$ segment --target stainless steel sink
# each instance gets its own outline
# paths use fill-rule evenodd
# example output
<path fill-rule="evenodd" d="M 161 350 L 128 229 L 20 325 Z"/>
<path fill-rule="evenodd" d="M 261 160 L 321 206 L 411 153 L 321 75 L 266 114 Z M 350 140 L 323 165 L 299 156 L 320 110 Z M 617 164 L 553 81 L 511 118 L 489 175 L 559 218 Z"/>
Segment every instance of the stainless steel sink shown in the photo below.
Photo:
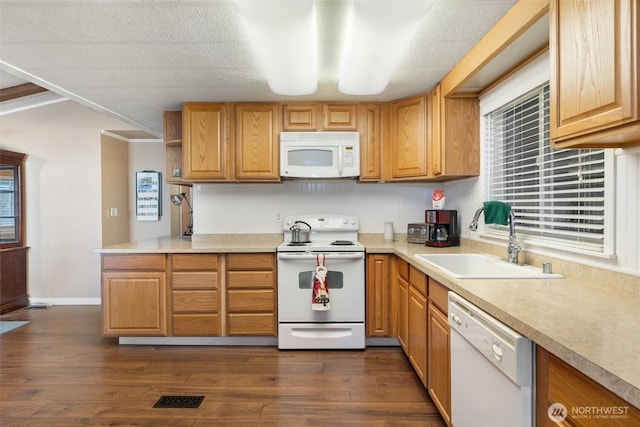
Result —
<path fill-rule="evenodd" d="M 456 278 L 467 279 L 538 279 L 563 278 L 561 274 L 545 273 L 539 268 L 527 265 L 519 265 L 507 262 L 496 256 L 484 254 L 459 253 L 461 254 L 416 254 L 415 258 Z"/>

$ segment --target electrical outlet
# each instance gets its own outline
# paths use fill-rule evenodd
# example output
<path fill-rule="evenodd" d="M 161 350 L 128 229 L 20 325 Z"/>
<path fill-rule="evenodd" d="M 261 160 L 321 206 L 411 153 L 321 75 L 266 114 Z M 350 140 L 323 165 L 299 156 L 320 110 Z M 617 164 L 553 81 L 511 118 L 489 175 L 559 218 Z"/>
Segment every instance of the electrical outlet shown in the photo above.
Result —
<path fill-rule="evenodd" d="M 278 223 L 282 222 L 282 216 L 280 212 L 276 212 L 275 217 L 275 222 Z"/>

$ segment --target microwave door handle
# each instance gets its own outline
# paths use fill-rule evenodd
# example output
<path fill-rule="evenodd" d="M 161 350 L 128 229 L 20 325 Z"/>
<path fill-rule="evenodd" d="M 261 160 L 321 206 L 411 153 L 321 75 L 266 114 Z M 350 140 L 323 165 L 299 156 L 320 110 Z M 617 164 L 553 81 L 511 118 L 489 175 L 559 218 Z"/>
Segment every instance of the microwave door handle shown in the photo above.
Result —
<path fill-rule="evenodd" d="M 343 147 L 342 142 L 340 142 L 338 148 L 339 148 L 338 157 L 338 172 L 339 176 L 342 176 L 343 170 Z"/>

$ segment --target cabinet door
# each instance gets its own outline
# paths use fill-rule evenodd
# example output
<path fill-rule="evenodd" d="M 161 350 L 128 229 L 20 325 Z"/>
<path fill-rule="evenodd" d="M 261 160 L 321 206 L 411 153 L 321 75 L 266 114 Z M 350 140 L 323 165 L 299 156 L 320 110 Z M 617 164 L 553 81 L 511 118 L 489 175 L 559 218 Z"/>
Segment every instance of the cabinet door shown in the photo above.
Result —
<path fill-rule="evenodd" d="M 410 285 L 409 290 L 408 315 L 408 353 L 409 359 L 419 377 L 424 385 L 427 386 L 427 298 L 419 291 L 414 287 Z"/>
<path fill-rule="evenodd" d="M 317 123 L 317 119 L 319 107 L 318 104 L 283 104 L 283 131 L 316 131 L 318 127 Z"/>
<path fill-rule="evenodd" d="M 380 181 L 382 178 L 382 155 L 385 125 L 385 118 L 388 113 L 388 108 L 384 104 L 374 103 L 367 103 L 361 105 L 360 136 L 360 181 Z"/>
<path fill-rule="evenodd" d="M 451 411 L 450 350 L 450 340 L 449 335 L 450 331 L 447 316 L 440 311 L 433 303 L 429 303 L 428 310 L 428 326 L 427 330 L 428 342 L 428 387 L 429 393 L 444 419 L 447 424 L 451 425 L 450 415 Z"/>
<path fill-rule="evenodd" d="M 406 355 L 408 352 L 408 310 L 409 288 L 409 268 L 408 263 L 396 257 L 395 262 L 395 272 L 397 273 L 395 277 L 395 284 L 397 291 L 397 338 Z"/>
<path fill-rule="evenodd" d="M 391 281 L 390 273 L 391 255 L 376 254 L 378 255 L 367 255 L 366 309 L 366 326 L 367 336 L 374 337 L 392 337 L 391 330 L 392 326 L 391 321 L 392 312 L 391 305 Z"/>
<path fill-rule="evenodd" d="M 236 146 L 235 177 L 236 181 L 280 181 L 279 170 L 278 119 L 277 104 L 267 103 L 269 104 L 252 103 L 248 104 L 235 104 L 235 142 Z"/>
<path fill-rule="evenodd" d="M 102 276 L 103 324 L 103 336 L 138 336 L 142 335 L 155 336 L 164 336 L 167 332 L 167 314 L 165 276 L 165 272 L 104 272 Z"/>
<path fill-rule="evenodd" d="M 614 426 L 619 427 L 634 427 L 640 425 L 640 409 L 627 402 L 593 380 L 539 346 L 536 346 L 536 411 L 537 425 L 541 427 L 569 426 L 602 427 Z M 606 411 L 603 415 L 616 414 L 614 419 L 591 417 L 589 410 Z M 554 404 L 564 404 L 553 411 L 553 415 L 563 419 L 560 423 L 556 423 L 549 415 L 549 408 Z"/>
<path fill-rule="evenodd" d="M 357 131 L 358 111 L 358 104 L 322 104 L 323 118 L 323 130 L 334 131 Z"/>
<path fill-rule="evenodd" d="M 441 86 L 437 85 L 429 95 L 430 98 L 428 106 L 429 122 L 429 141 L 428 156 L 430 164 L 430 177 L 437 177 L 443 175 L 442 154 L 443 136 L 441 126 L 441 118 L 442 112 L 441 105 L 442 99 L 441 90 Z"/>
<path fill-rule="evenodd" d="M 428 106 L 429 116 L 429 140 L 428 147 L 429 169 L 429 176 L 433 178 L 450 178 L 469 176 L 477 176 L 480 172 L 480 140 L 479 117 L 479 101 L 478 96 L 443 97 L 441 91 L 440 84 L 429 95 L 430 101 Z"/>
<path fill-rule="evenodd" d="M 229 179 L 230 173 L 227 127 L 227 117 L 225 104 L 213 103 L 184 103 L 183 108 L 183 176 L 186 181 L 223 181 Z"/>
<path fill-rule="evenodd" d="M 638 119 L 638 90 L 637 33 L 638 7 L 635 1 L 606 0 L 592 1 L 565 1 L 555 0 L 550 2 L 550 53 L 551 67 L 550 90 L 550 128 L 552 141 L 557 142 L 569 137 L 610 128 Z"/>
<path fill-rule="evenodd" d="M 390 115 L 391 175 L 392 179 L 426 178 L 428 170 L 427 165 L 427 96 L 419 96 L 403 100 L 392 102 L 390 106 Z"/>

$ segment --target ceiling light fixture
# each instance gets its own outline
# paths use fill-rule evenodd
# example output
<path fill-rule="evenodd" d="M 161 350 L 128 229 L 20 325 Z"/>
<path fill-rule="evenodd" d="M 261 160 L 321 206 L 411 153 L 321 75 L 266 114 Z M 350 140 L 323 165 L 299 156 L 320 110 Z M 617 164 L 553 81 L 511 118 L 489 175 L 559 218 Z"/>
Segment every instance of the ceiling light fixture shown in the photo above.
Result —
<path fill-rule="evenodd" d="M 318 83 L 316 13 L 314 0 L 276 0 L 272 1 L 248 0 L 236 0 L 237 12 L 244 26 L 259 66 L 264 70 L 270 90 L 277 94 L 293 96 L 316 93 Z"/>
<path fill-rule="evenodd" d="M 433 0 L 353 0 L 351 5 L 338 87 L 340 92 L 351 95 L 372 95 L 382 93 L 387 86 L 400 61 L 413 39 L 421 21 L 430 7 Z"/>

